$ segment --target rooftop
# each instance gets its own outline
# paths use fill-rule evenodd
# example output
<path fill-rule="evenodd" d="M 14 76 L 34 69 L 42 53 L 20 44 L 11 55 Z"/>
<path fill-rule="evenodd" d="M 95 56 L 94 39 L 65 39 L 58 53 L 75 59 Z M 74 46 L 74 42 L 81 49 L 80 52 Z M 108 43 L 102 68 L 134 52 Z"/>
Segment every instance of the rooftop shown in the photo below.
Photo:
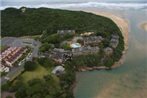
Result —
<path fill-rule="evenodd" d="M 79 43 L 74 43 L 69 46 L 72 48 L 80 48 L 81 46 L 81 44 Z"/>
<path fill-rule="evenodd" d="M 62 66 L 57 66 L 53 69 L 52 73 L 58 75 L 63 74 L 65 70 L 66 69 Z"/>

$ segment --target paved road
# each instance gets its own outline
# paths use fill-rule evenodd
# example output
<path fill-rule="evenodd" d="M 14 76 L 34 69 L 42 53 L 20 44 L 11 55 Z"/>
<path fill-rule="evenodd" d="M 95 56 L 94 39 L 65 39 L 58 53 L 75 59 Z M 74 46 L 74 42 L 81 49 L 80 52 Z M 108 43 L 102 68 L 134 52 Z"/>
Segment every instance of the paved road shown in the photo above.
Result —
<path fill-rule="evenodd" d="M 33 47 L 32 57 L 38 57 L 39 49 L 39 48 L 41 45 L 42 44 L 38 41 L 35 41 Z"/>
<path fill-rule="evenodd" d="M 18 46 L 22 47 L 25 46 L 29 46 L 33 48 L 32 55 L 34 57 L 38 57 L 38 54 L 39 48 L 41 44 L 39 41 L 35 41 L 34 39 L 28 38 L 23 38 L 9 37 L 4 37 L 6 38 L 2 38 L 1 43 L 1 45 L 5 45 L 15 47 L 20 47 Z"/>
<path fill-rule="evenodd" d="M 21 66 L 11 68 L 10 72 L 5 76 L 1 77 L 1 83 L 3 84 L 7 82 L 8 81 L 4 78 L 6 77 L 10 78 L 10 80 L 12 80 L 16 77 L 23 71 L 24 71 L 24 69 L 23 65 Z"/>
<path fill-rule="evenodd" d="M 38 57 L 39 48 L 41 44 L 39 41 L 35 41 L 34 39 L 27 38 L 23 38 L 9 37 L 4 37 L 6 38 L 2 38 L 1 43 L 3 45 L 5 45 L 14 47 L 18 47 L 21 46 L 19 47 L 28 46 L 32 47 L 33 51 L 32 50 L 32 54 L 30 58 L 31 61 L 33 57 Z M 8 77 L 11 79 L 9 80 L 13 79 L 23 71 L 24 69 L 23 65 L 20 66 L 11 68 L 10 72 L 8 73 L 6 77 Z M 6 81 L 5 77 L 1 77 L 1 83 L 3 84 L 7 82 L 7 79 Z"/>

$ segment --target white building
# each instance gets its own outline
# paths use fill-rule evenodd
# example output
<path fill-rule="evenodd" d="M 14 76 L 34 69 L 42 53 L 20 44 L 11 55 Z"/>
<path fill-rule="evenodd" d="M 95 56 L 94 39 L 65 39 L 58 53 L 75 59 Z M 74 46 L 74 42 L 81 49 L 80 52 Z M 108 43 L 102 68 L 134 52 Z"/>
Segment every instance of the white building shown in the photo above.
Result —
<path fill-rule="evenodd" d="M 62 66 L 57 66 L 53 69 L 52 73 L 56 75 L 60 75 L 65 73 L 65 68 Z"/>

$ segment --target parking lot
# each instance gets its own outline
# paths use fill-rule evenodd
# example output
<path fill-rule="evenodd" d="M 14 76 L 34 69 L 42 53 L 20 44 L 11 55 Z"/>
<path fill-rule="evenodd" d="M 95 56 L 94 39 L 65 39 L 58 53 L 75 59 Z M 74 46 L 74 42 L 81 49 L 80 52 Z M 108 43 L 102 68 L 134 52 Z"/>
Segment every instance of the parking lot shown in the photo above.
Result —
<path fill-rule="evenodd" d="M 33 39 L 27 38 L 23 38 L 9 37 L 4 37 L 6 38 L 2 38 L 1 41 L 1 45 L 3 46 L 18 47 L 23 47 L 28 46 L 32 48 L 32 52 L 30 57 L 29 55 L 29 59 L 32 60 L 33 57 L 38 57 L 39 48 L 41 44 L 40 42 Z M 10 80 L 13 79 L 21 73 L 24 69 L 23 65 L 15 67 L 12 67 L 10 71 L 6 76 L 2 77 L 1 78 L 1 83 L 5 83 L 6 81 L 10 79 Z"/>

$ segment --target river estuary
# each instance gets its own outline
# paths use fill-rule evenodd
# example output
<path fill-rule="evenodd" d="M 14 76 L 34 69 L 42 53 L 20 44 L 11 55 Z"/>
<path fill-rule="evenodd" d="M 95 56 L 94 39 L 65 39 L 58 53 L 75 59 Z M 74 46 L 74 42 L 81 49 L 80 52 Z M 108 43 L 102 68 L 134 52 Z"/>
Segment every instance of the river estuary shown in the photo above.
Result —
<path fill-rule="evenodd" d="M 101 71 L 80 72 L 77 73 L 77 85 L 75 89 L 75 98 L 146 98 L 147 96 L 147 32 L 144 31 L 140 26 L 141 22 L 147 21 L 147 10 L 143 9 L 144 10 L 124 10 L 120 12 L 119 10 L 115 10 L 115 12 L 111 9 L 112 10 L 107 10 L 107 12 L 115 13 L 119 15 L 128 21 L 130 30 L 129 35 L 129 47 L 127 52 L 126 55 L 124 63 L 119 67 L 115 69 L 108 71 L 103 70 Z M 98 8 L 93 8 L 94 11 L 98 10 Z"/>

